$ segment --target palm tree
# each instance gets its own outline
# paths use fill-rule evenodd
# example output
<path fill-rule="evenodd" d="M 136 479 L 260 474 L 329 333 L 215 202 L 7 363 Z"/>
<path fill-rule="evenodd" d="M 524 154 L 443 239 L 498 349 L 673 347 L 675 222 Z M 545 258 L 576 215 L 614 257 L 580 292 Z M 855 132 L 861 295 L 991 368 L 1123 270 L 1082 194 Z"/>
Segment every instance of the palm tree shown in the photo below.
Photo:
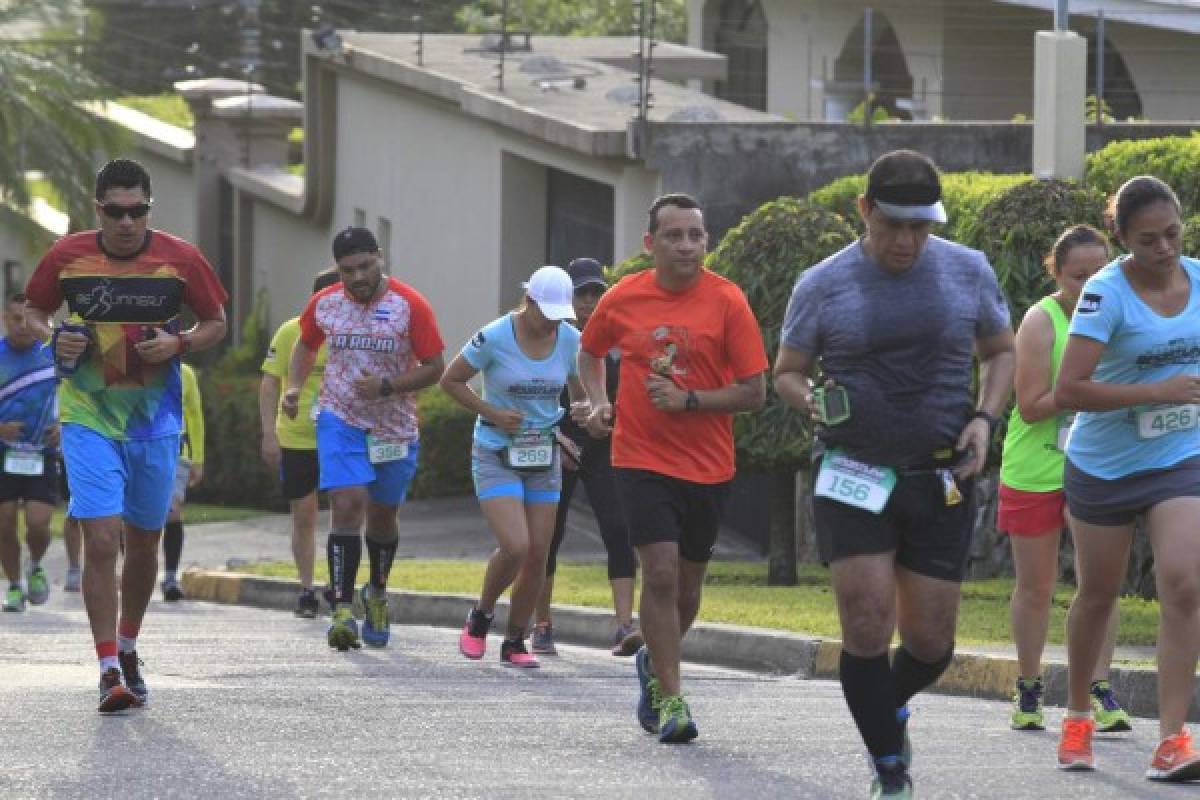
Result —
<path fill-rule="evenodd" d="M 96 158 L 114 151 L 120 139 L 116 130 L 87 108 L 109 95 L 107 87 L 80 67 L 44 32 L 65 21 L 74 9 L 73 0 L 0 0 L 0 200 L 10 209 L 27 209 L 32 201 L 26 175 L 38 170 L 62 198 L 70 219 L 76 223 L 91 219 L 90 193 Z"/>

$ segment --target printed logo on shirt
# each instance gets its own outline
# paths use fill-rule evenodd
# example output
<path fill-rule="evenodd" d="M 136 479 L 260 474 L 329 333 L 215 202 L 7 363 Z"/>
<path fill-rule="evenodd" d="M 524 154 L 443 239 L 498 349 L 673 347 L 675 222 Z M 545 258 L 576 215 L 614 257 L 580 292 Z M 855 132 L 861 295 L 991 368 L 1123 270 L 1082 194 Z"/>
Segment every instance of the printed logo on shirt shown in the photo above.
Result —
<path fill-rule="evenodd" d="M 554 384 L 547 380 L 538 378 L 524 381 L 518 381 L 509 385 L 508 392 L 511 396 L 521 398 L 558 397 L 562 388 L 561 384 Z"/>
<path fill-rule="evenodd" d="M 656 374 L 669 378 L 688 374 L 688 329 L 680 326 L 660 326 L 648 331 L 647 355 L 650 368 Z"/>
<path fill-rule="evenodd" d="M 481 329 L 471 338 L 470 342 L 475 348 L 482 348 L 486 341 L 486 337 Z"/>
<path fill-rule="evenodd" d="M 1135 360 L 1136 366 L 1140 369 L 1168 366 L 1191 365 L 1200 363 L 1200 338 L 1194 337 L 1181 337 L 1167 342 L 1142 353 Z"/>
<path fill-rule="evenodd" d="M 1082 314 L 1090 314 L 1098 312 L 1102 301 L 1102 296 L 1095 293 L 1084 293 L 1077 306 L 1077 311 Z"/>
<path fill-rule="evenodd" d="M 389 321 L 391 317 L 390 311 L 386 308 L 376 308 L 373 313 L 373 319 L 376 321 Z"/>
<path fill-rule="evenodd" d="M 391 337 L 375 336 L 367 334 L 336 334 L 329 338 L 330 349 L 341 350 L 355 350 L 388 353 L 396 352 L 397 346 L 395 339 Z"/>

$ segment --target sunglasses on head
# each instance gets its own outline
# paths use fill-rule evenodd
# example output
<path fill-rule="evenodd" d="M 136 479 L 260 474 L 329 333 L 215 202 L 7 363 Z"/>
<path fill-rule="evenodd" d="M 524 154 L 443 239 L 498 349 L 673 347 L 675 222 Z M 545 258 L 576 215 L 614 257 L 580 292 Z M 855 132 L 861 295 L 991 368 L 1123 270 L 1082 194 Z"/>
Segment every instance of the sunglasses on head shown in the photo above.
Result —
<path fill-rule="evenodd" d="M 109 218 L 115 220 L 119 220 L 127 215 L 134 220 L 140 219 L 146 216 L 151 209 L 151 203 L 146 202 L 127 206 L 116 203 L 104 203 L 100 207 L 104 215 Z"/>

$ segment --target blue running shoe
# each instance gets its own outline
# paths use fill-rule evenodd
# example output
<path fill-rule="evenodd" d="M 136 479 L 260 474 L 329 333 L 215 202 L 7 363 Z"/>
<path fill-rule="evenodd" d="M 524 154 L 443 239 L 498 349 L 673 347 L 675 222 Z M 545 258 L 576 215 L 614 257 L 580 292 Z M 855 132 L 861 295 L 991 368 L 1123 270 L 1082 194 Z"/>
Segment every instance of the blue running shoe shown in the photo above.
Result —
<path fill-rule="evenodd" d="M 635 656 L 635 666 L 640 687 L 640 694 L 637 709 L 637 717 L 640 725 L 647 733 L 659 733 L 661 698 L 661 689 L 658 680 L 650 672 L 648 649 L 643 645 L 637 652 Z"/>
<path fill-rule="evenodd" d="M 661 699 L 659 742 L 665 743 L 687 743 L 698 736 L 698 729 L 690 713 L 690 709 L 681 696 L 677 695 Z"/>
<path fill-rule="evenodd" d="M 360 599 L 365 611 L 362 632 L 362 641 L 369 646 L 376 647 L 383 647 L 388 644 L 390 633 L 389 609 L 386 594 L 381 597 L 375 597 L 372 593 L 368 584 L 364 584 L 360 591 Z"/>

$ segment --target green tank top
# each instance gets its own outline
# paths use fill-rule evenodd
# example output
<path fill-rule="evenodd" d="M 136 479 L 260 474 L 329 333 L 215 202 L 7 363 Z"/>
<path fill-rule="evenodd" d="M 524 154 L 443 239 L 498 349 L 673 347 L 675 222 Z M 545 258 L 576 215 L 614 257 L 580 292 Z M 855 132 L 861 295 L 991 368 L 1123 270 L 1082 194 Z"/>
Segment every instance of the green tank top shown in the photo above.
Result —
<path fill-rule="evenodd" d="M 1003 447 L 1000 477 L 1003 484 L 1017 490 L 1033 492 L 1050 492 L 1063 488 L 1064 454 L 1059 448 L 1059 427 L 1067 415 L 1058 415 L 1032 424 L 1025 421 L 1014 404 L 1009 420 Z M 1036 304 L 1049 315 L 1054 327 L 1054 341 L 1051 359 L 1052 386 L 1056 380 L 1068 336 L 1069 320 L 1061 306 L 1053 297 L 1047 296 Z"/>

